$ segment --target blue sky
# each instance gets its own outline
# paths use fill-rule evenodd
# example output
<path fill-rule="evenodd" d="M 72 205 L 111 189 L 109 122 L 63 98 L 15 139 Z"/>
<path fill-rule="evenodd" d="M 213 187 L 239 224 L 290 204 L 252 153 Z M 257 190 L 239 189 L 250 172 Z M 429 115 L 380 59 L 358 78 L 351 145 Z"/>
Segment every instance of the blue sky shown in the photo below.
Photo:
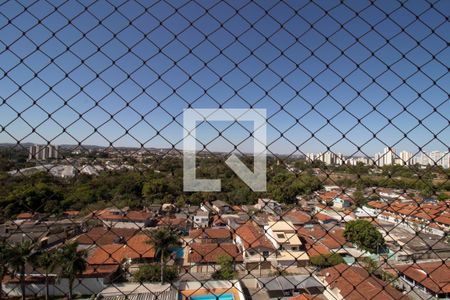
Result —
<path fill-rule="evenodd" d="M 85 1 L 81 4 L 74 1 L 29 1 L 26 8 L 15 1 L 0 1 L 0 126 L 0 142 L 42 142 L 49 139 L 56 144 L 87 144 L 108 145 L 111 140 L 114 146 L 181 147 L 183 108 L 267 108 L 269 152 L 286 154 L 324 151 L 328 145 L 332 151 L 353 154 L 361 147 L 362 152 L 371 155 L 386 146 L 418 152 L 418 145 L 426 150 L 449 148 L 450 90 L 450 48 L 449 1 L 375 1 L 373 6 L 367 1 L 323 1 L 303 1 L 152 1 L 144 6 L 132 1 Z M 223 124 L 202 125 L 199 136 L 200 141 L 213 151 L 229 151 L 231 144 L 240 144 L 240 151 L 251 151 L 251 143 L 248 136 L 251 125 Z M 227 138 L 218 137 L 218 130 Z"/>

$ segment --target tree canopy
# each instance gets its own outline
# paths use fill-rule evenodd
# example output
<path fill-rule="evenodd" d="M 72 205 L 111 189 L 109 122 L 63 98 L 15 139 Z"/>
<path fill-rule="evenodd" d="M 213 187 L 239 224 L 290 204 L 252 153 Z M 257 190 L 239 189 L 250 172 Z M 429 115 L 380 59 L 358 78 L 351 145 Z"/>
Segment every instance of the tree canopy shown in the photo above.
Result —
<path fill-rule="evenodd" d="M 356 220 L 345 223 L 344 237 L 351 242 L 361 249 L 373 253 L 379 253 L 384 249 L 385 245 L 385 241 L 381 233 L 369 222 L 365 220 Z"/>

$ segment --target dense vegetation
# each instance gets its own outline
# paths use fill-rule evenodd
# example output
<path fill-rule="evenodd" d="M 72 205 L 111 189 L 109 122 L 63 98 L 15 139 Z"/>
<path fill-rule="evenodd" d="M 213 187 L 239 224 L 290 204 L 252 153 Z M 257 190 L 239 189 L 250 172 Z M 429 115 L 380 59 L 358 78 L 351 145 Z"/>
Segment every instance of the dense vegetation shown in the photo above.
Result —
<path fill-rule="evenodd" d="M 324 268 L 340 264 L 340 263 L 344 263 L 344 258 L 343 260 L 342 256 L 337 253 L 332 253 L 334 254 L 322 255 L 318 255 L 310 257 L 310 261 L 311 265 L 316 266 L 322 268 Z"/>
<path fill-rule="evenodd" d="M 368 221 L 364 220 L 356 220 L 345 223 L 344 237 L 351 242 L 359 248 L 366 251 L 373 253 L 379 253 L 383 251 L 385 247 L 385 241 L 383 237 L 379 231 Z"/>
<path fill-rule="evenodd" d="M 24 211 L 33 211 L 51 213 L 59 213 L 67 209 L 76 209 L 88 211 L 110 205 L 115 205 L 119 207 L 128 206 L 132 208 L 140 208 L 146 205 L 157 203 L 175 203 L 181 206 L 188 204 L 197 205 L 206 200 L 212 200 L 220 199 L 235 204 L 254 204 L 259 196 L 267 196 L 286 203 L 295 203 L 297 195 L 308 194 L 313 191 L 321 188 L 320 180 L 310 174 L 294 175 L 282 167 L 275 167 L 268 170 L 268 193 L 255 193 L 244 183 L 219 159 L 203 159 L 199 161 L 198 178 L 220 178 L 222 182 L 222 192 L 217 193 L 195 192 L 183 192 L 181 159 L 169 158 L 158 161 L 158 169 L 142 170 L 138 168 L 133 171 L 123 171 L 103 172 L 99 176 L 81 175 L 68 179 L 55 178 L 49 174 L 41 173 L 28 176 L 12 176 L 5 173 L 0 173 L 0 209 L 3 218 L 7 218 Z"/>
<path fill-rule="evenodd" d="M 122 170 L 103 172 L 99 176 L 81 175 L 67 179 L 60 179 L 44 173 L 27 176 L 13 176 L 3 171 L 26 164 L 26 153 L 3 149 L 0 155 L 0 218 L 6 219 L 24 211 L 31 211 L 51 213 L 59 213 L 67 209 L 78 209 L 86 212 L 112 205 L 120 207 L 128 206 L 137 209 L 153 203 L 175 203 L 181 206 L 188 204 L 197 205 L 206 200 L 212 201 L 218 199 L 234 204 L 254 204 L 259 197 L 269 197 L 286 204 L 295 204 L 297 196 L 308 195 L 321 188 L 323 184 L 335 184 L 341 186 L 358 188 L 358 206 L 368 201 L 361 194 L 362 189 L 368 187 L 388 187 L 419 190 L 423 196 L 439 195 L 439 199 L 444 200 L 449 196 L 439 192 L 450 190 L 450 181 L 444 180 L 435 183 L 433 178 L 439 177 L 448 179 L 449 171 L 436 168 L 418 169 L 414 166 L 409 167 L 389 166 L 382 169 L 376 174 L 370 174 L 371 168 L 362 165 L 333 167 L 326 166 L 319 162 L 307 163 L 297 159 L 285 158 L 284 162 L 294 168 L 293 172 L 273 157 L 269 157 L 267 169 L 268 191 L 264 193 L 253 192 L 246 184 L 242 182 L 224 162 L 223 155 L 198 158 L 197 178 L 220 178 L 222 182 L 222 191 L 213 193 L 201 192 L 188 193 L 183 191 L 182 159 L 178 156 L 149 156 L 139 163 L 119 160 L 118 163 L 130 163 L 135 166 L 134 170 Z M 244 156 L 244 160 L 251 169 L 252 159 Z M 88 163 L 101 158 L 95 157 L 85 157 Z"/>

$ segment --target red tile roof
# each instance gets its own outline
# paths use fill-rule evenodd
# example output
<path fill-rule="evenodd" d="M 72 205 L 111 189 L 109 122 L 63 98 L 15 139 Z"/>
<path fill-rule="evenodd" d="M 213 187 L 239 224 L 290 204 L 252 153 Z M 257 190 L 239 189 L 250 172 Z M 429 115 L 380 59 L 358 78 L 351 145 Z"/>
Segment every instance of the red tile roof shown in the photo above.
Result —
<path fill-rule="evenodd" d="M 19 219 L 31 219 L 36 215 L 32 213 L 21 213 L 19 214 L 18 214 L 16 218 Z"/>
<path fill-rule="evenodd" d="M 265 248 L 271 250 L 275 250 L 274 246 L 270 241 L 265 235 L 264 231 L 251 222 L 247 222 L 247 223 L 237 228 L 236 233 L 240 238 L 246 249 L 253 248 Z"/>
<path fill-rule="evenodd" d="M 432 291 L 437 294 L 450 293 L 450 261 L 444 262 L 438 261 L 440 262 L 417 263 L 405 265 L 399 265 L 395 266 L 399 273 L 403 274 L 412 279 L 421 285 Z"/>
<path fill-rule="evenodd" d="M 106 209 L 102 210 L 96 211 L 92 214 L 92 217 L 95 217 L 101 220 L 108 221 L 112 221 L 139 222 L 143 222 L 151 218 L 152 214 L 148 212 L 138 211 L 119 211 L 113 210 Z"/>
<path fill-rule="evenodd" d="M 232 258 L 236 262 L 242 262 L 243 258 L 235 244 L 229 243 L 214 244 L 210 243 L 208 244 L 194 243 L 190 245 L 191 250 L 188 256 L 188 261 L 195 263 L 217 263 L 219 258 L 222 256 L 228 256 Z"/>
<path fill-rule="evenodd" d="M 320 273 L 331 289 L 337 288 L 342 297 L 347 300 L 358 300 L 362 299 L 381 300 L 386 300 L 393 299 L 391 300 L 408 299 L 407 297 L 385 282 L 369 274 L 366 270 L 361 267 L 351 266 L 344 264 L 340 264 L 329 268 L 323 269 Z"/>
<path fill-rule="evenodd" d="M 305 212 L 304 211 L 296 210 L 290 210 L 285 216 L 289 218 L 289 219 L 293 221 L 297 224 L 299 223 L 302 224 L 308 223 L 311 219 L 311 216 Z M 284 219 L 284 216 L 281 218 Z"/>
<path fill-rule="evenodd" d="M 137 233 L 137 229 L 119 228 L 115 228 L 94 227 L 90 231 L 79 236 L 76 240 L 79 244 L 88 244 L 104 245 L 111 244 L 115 241 L 119 239 L 119 237 L 123 237 L 123 240 L 126 241 L 128 240 Z"/>
<path fill-rule="evenodd" d="M 198 229 L 190 230 L 189 235 L 190 238 L 194 239 L 198 238 L 203 239 L 231 239 L 232 235 L 229 229 L 225 228 L 207 228 L 203 229 Z"/>
<path fill-rule="evenodd" d="M 139 234 L 129 239 L 126 244 L 110 244 L 102 246 L 96 249 L 94 253 L 88 258 L 89 265 L 101 265 L 118 264 L 122 263 L 125 259 L 154 258 L 156 253 L 154 248 L 149 244 L 148 245 L 149 237 L 144 234 Z"/>

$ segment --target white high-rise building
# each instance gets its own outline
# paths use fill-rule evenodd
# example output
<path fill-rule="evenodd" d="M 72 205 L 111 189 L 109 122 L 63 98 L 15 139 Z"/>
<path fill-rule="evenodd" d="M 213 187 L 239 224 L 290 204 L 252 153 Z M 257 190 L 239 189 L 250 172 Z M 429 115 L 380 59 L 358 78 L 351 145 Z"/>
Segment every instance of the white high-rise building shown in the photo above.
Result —
<path fill-rule="evenodd" d="M 310 162 L 314 161 L 315 159 L 315 154 L 313 153 L 307 153 L 306 156 L 307 161 Z"/>
<path fill-rule="evenodd" d="M 441 166 L 446 169 L 450 168 L 450 152 L 445 152 L 447 153 L 443 154 L 441 161 Z"/>
<path fill-rule="evenodd" d="M 334 163 L 334 153 L 332 153 L 328 151 L 324 153 L 323 158 L 323 162 L 327 165 L 335 164 Z"/>
<path fill-rule="evenodd" d="M 58 146 L 50 145 L 34 145 L 30 147 L 28 159 L 31 160 L 42 160 L 53 159 L 57 159 L 59 155 Z"/>
<path fill-rule="evenodd" d="M 379 153 L 376 153 L 374 157 L 374 161 L 377 166 L 379 167 L 383 167 L 384 165 L 384 163 L 383 154 Z"/>
<path fill-rule="evenodd" d="M 432 165 L 440 165 L 441 163 L 442 155 L 440 151 L 434 151 L 430 152 L 428 156 L 429 156 L 429 164 Z"/>
<path fill-rule="evenodd" d="M 395 163 L 396 153 L 395 149 L 393 148 L 386 147 L 385 149 L 384 147 L 383 157 L 384 165 L 392 165 Z"/>
<path fill-rule="evenodd" d="M 412 161 L 413 154 L 410 152 L 404 150 L 400 152 L 401 165 L 409 165 L 413 164 L 413 159 Z"/>

